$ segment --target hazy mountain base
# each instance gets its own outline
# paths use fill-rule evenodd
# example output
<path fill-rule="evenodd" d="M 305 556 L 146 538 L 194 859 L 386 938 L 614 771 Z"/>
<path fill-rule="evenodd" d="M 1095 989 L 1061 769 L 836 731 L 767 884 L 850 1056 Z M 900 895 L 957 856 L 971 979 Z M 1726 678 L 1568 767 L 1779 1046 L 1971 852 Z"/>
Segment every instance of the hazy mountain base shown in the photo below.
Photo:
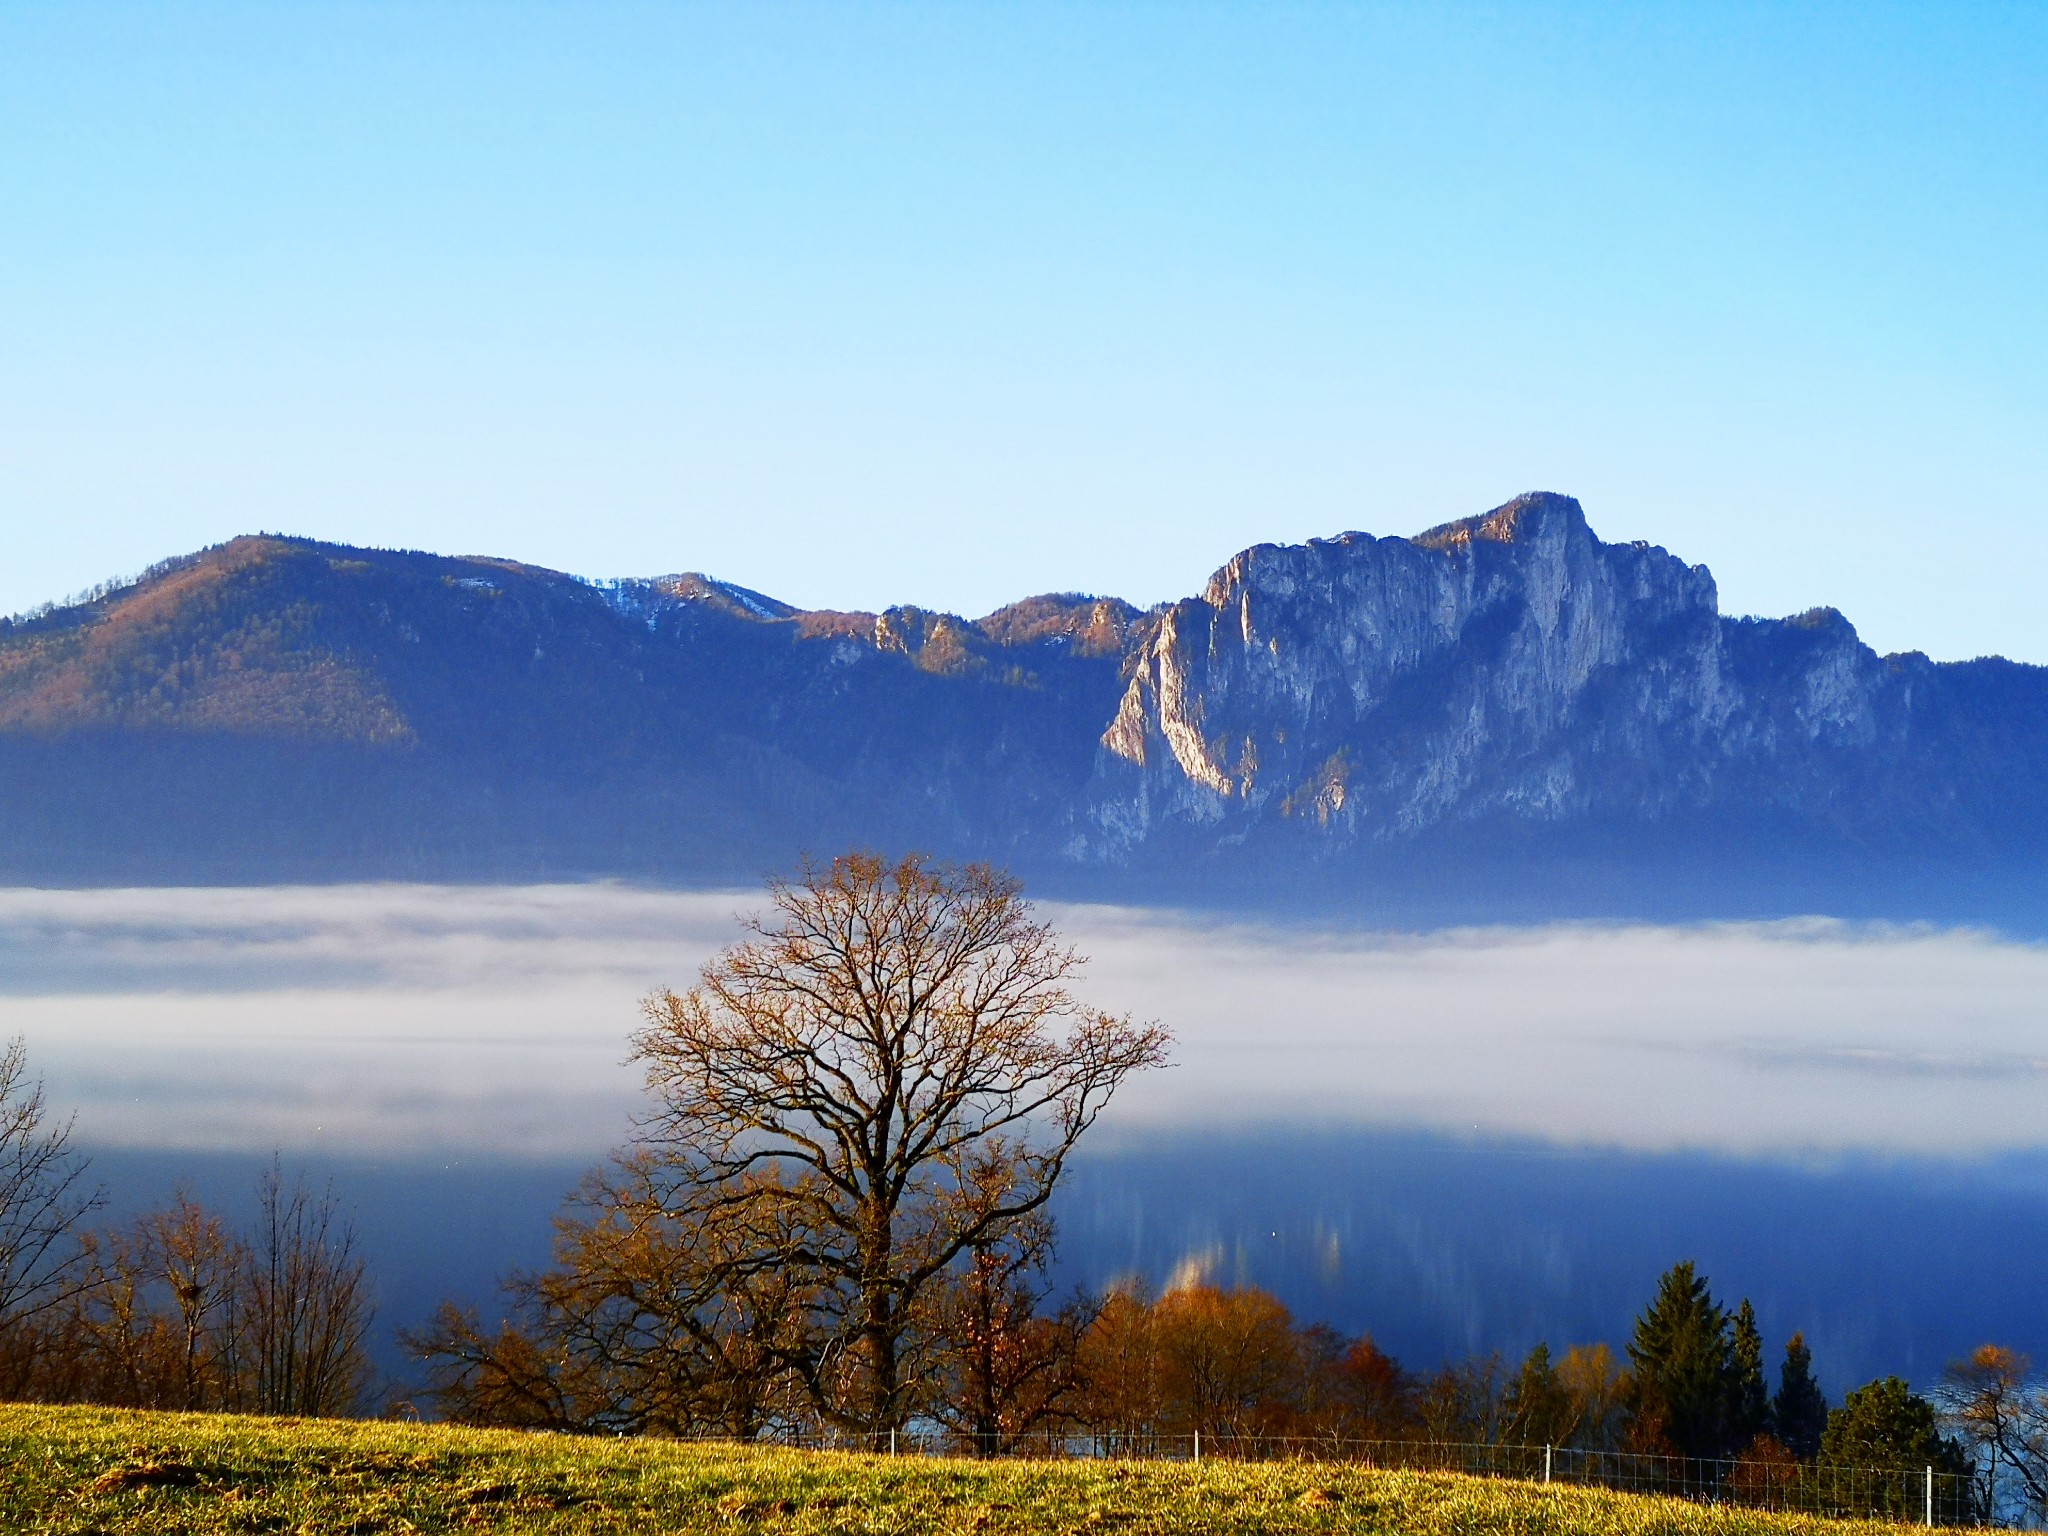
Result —
<path fill-rule="evenodd" d="M 1749 1536 L 1896 1531 L 1895 1525 L 1763 1512 L 1595 1490 L 1311 1463 L 976 1462 L 463 1430 L 434 1426 L 13 1407 L 0 1410 L 0 1526 L 56 1533 L 220 1533 L 278 1529 L 305 1531 L 707 1532 L 1078 1533 L 1114 1529 L 1135 1532 L 1404 1532 L 1466 1536 L 1576 1532 L 1602 1536 Z"/>
<path fill-rule="evenodd" d="M 1992 926 L 2025 936 L 2048 932 L 2048 870 L 2028 857 L 1953 859 L 1847 850 L 1795 825 L 1772 833 L 1745 822 L 1674 829 L 1653 824 L 1459 827 L 1398 847 L 1306 850 L 1282 828 L 1226 848 L 1166 837 L 1141 861 L 1077 864 L 1030 843 L 975 838 L 885 807 L 853 815 L 812 784 L 775 798 L 746 793 L 739 774 L 694 779 L 643 773 L 501 782 L 418 751 L 203 736 L 136 738 L 112 731 L 50 739 L 0 737 L 0 884 L 40 886 L 227 885 L 358 881 L 517 882 L 614 878 L 686 889 L 746 888 L 804 858 L 862 845 L 1006 861 L 1041 896 L 1408 929 L 1580 918 L 1672 921 L 1824 915 Z"/>
<path fill-rule="evenodd" d="M 1719 617 L 1711 575 L 1650 546 L 1602 544 L 1569 498 L 1537 495 L 1413 539 L 1340 538 L 1244 551 L 1197 597 L 1144 614 L 1111 599 L 1033 598 L 975 622 L 903 607 L 878 614 L 807 613 L 695 575 L 601 587 L 514 563 L 358 550 L 276 538 L 235 540 L 76 605 L 0 625 L 0 879 L 39 883 L 620 877 L 686 885 L 732 885 L 853 844 L 1000 860 L 1051 896 L 1283 912 L 1400 925 L 1596 916 L 1673 918 L 1825 913 L 1995 923 L 2032 932 L 2048 880 L 2048 669 L 1876 655 L 1829 609 L 1778 622 Z"/>

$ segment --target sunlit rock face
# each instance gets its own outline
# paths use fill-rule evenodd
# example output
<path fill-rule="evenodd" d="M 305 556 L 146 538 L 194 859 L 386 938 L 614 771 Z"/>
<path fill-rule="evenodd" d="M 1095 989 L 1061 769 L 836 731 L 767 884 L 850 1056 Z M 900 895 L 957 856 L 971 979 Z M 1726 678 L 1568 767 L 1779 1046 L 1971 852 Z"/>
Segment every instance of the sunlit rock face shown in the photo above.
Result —
<path fill-rule="evenodd" d="M 1202 595 L 1167 607 L 1136 641 L 1087 805 L 1065 847 L 1070 857 L 1117 863 L 1162 839 L 1219 845 L 1279 834 L 1319 859 L 1362 844 L 1402 844 L 1457 827 L 1735 829 L 1764 836 L 1775 826 L 1875 847 L 1911 845 L 1951 822 L 1950 837 L 1997 839 L 1966 802 L 1990 765 L 1980 731 L 2042 735 L 2040 673 L 1993 662 L 1939 668 L 1918 655 L 1880 659 L 1832 609 L 1778 622 L 1720 618 L 1712 575 L 1650 545 L 1601 543 L 1572 498 L 1532 493 L 1487 514 L 1404 539 L 1361 535 L 1245 550 L 1217 572 Z M 1986 665 L 2007 672 L 2009 713 L 1971 720 L 1954 706 Z M 2027 817 L 2038 826 L 2043 778 L 2011 741 L 1997 774 L 2013 773 Z"/>

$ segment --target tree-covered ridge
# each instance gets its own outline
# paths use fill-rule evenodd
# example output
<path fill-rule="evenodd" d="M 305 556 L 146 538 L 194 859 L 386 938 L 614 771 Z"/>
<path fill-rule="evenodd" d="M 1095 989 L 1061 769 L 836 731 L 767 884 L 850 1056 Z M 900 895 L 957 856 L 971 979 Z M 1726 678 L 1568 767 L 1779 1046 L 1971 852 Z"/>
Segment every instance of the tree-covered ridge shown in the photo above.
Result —
<path fill-rule="evenodd" d="M 998 682 L 1038 681 L 1010 652 L 1115 658 L 1140 615 L 1127 604 L 1078 594 L 1031 597 L 974 622 L 912 606 L 871 613 L 811 613 L 697 574 L 603 585 L 508 561 L 452 558 L 257 535 L 177 560 L 69 606 L 0 621 L 0 725 L 63 731 L 111 724 L 250 731 L 297 731 L 336 740 L 378 740 L 406 734 L 402 718 L 366 722 L 336 709 L 318 712 L 304 680 L 317 675 L 331 689 L 344 677 L 388 711 L 393 690 L 429 719 L 450 709 L 456 689 L 487 682 L 507 662 L 521 662 L 514 687 L 493 689 L 500 706 L 525 701 L 524 713 L 543 719 L 550 694 L 561 705 L 662 702 L 662 679 L 648 668 L 688 671 L 682 650 L 751 629 L 783 650 L 795 643 L 846 639 L 935 675 L 987 673 Z"/>
<path fill-rule="evenodd" d="M 271 541 L 244 539 L 77 610 L 16 624 L 0 634 L 0 726 L 51 732 L 110 727 L 232 731 L 373 743 L 401 742 L 410 734 L 369 659 L 338 642 L 328 617 L 338 594 L 306 580 L 312 568 L 294 570 Z"/>

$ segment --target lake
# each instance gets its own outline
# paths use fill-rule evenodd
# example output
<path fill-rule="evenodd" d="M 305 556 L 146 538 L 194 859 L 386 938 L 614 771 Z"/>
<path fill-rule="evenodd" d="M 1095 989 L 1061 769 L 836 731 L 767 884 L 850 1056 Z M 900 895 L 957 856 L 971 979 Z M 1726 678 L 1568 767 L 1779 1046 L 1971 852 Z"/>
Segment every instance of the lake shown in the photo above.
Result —
<path fill-rule="evenodd" d="M 1804 1328 L 1832 1392 L 1890 1370 L 1925 1382 L 1947 1358 L 1987 1338 L 2048 1353 L 2036 1279 L 2048 1247 L 2048 948 L 1987 932 L 1810 921 L 1682 927 L 1579 925 L 1388 934 L 1227 923 L 1162 912 L 1047 906 L 1044 913 L 1091 958 L 1082 994 L 1173 1028 L 1175 1066 L 1132 1084 L 1092 1136 L 1060 1200 L 1063 1282 L 1188 1275 L 1271 1286 L 1302 1316 L 1373 1334 L 1413 1365 L 1473 1350 L 1621 1339 L 1660 1270 L 1695 1257 L 1726 1299 L 1752 1296 L 1771 1347 Z M 546 1258 L 549 1214 L 580 1172 L 630 1135 L 639 1094 L 626 1040 L 649 989 L 685 985 L 760 895 L 588 886 L 0 891 L 0 1034 L 19 1033 L 120 1207 L 153 1203 L 180 1183 L 234 1208 L 273 1151 L 334 1185 L 356 1208 L 391 1326 L 416 1322 L 444 1294 L 487 1303 L 495 1274 Z"/>

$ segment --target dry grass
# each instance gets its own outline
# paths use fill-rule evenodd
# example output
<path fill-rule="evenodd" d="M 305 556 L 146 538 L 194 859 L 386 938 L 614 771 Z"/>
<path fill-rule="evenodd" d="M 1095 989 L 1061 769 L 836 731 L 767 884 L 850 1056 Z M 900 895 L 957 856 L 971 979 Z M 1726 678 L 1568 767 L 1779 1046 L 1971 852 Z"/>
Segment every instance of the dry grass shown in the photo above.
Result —
<path fill-rule="evenodd" d="M 1591 1490 L 1310 1464 L 982 1463 L 639 1441 L 607 1441 L 430 1426 L 132 1413 L 109 1410 L 0 1407 L 0 1529 L 85 1534 L 295 1532 L 300 1533 L 508 1532 L 593 1533 L 981 1533 L 1412 1532 L 1435 1536 L 1533 1536 L 1569 1532 L 1643 1536 L 1895 1532 L 1899 1528 L 1729 1509 Z"/>

